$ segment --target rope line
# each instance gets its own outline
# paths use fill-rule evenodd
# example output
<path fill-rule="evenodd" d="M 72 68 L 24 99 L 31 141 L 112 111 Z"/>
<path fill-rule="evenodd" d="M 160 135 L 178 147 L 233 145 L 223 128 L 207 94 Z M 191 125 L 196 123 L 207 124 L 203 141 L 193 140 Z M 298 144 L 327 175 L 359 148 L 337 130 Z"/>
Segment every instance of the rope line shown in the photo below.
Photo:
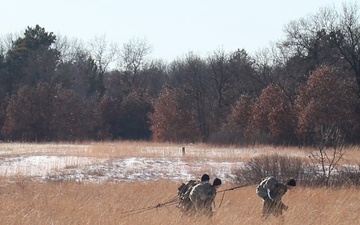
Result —
<path fill-rule="evenodd" d="M 221 206 L 226 192 L 224 190 L 222 197 L 220 201 L 220 203 L 218 207 L 219 209 L 220 207 Z"/>
<path fill-rule="evenodd" d="M 159 208 L 165 206 L 171 206 L 177 204 L 179 204 L 178 196 L 176 195 L 169 200 L 163 203 L 159 203 L 159 204 L 147 207 L 136 209 L 128 210 L 120 212 L 120 214 L 128 214 L 123 216 L 120 218 L 128 217 L 132 215 L 138 214 L 144 212 Z M 221 206 L 226 192 L 229 191 L 244 187 L 249 186 L 252 184 L 245 184 L 241 185 L 226 189 L 222 190 L 216 192 L 219 193 L 223 192 L 223 194 L 219 205 L 218 208 Z M 167 209 L 171 212 L 168 208 Z"/>
<path fill-rule="evenodd" d="M 124 214 L 128 213 L 128 214 L 121 217 L 122 218 L 126 217 L 140 213 L 165 206 L 169 206 L 173 205 L 178 204 L 178 202 L 177 195 L 169 200 L 163 203 L 160 203 L 156 205 L 142 208 L 129 210 L 124 211 L 120 212 L 120 214 Z"/>
<path fill-rule="evenodd" d="M 218 191 L 216 192 L 219 193 L 224 192 L 237 189 L 240 188 L 249 186 L 252 184 L 244 184 L 242 185 L 241 185 L 230 188 Z"/>
<path fill-rule="evenodd" d="M 252 185 L 250 184 L 244 184 L 242 185 L 241 185 L 230 188 L 219 191 L 216 192 L 219 193 L 223 192 L 222 199 L 221 197 L 220 203 L 218 207 L 218 210 L 222 204 L 226 191 L 229 191 L 244 187 Z"/>

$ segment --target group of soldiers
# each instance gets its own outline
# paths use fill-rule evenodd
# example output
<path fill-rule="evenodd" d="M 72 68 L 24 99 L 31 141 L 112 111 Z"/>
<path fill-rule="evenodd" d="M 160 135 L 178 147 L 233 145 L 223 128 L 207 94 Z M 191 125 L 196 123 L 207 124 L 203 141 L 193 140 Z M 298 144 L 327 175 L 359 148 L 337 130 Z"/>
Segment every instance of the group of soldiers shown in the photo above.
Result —
<path fill-rule="evenodd" d="M 178 206 L 183 214 L 196 214 L 201 213 L 211 217 L 213 214 L 212 206 L 216 204 L 214 201 L 218 188 L 221 186 L 222 182 L 219 178 L 215 178 L 211 185 L 209 175 L 203 174 L 200 181 L 195 180 L 191 180 L 186 183 L 183 183 L 178 189 L 178 194 L 180 201 Z M 283 220 L 282 212 L 287 210 L 289 208 L 281 200 L 283 195 L 289 190 L 293 190 L 296 186 L 296 182 L 294 179 L 290 179 L 286 184 L 280 182 L 271 176 L 262 180 L 255 190 L 257 194 L 263 201 L 262 217 L 265 219 L 272 215 Z"/>

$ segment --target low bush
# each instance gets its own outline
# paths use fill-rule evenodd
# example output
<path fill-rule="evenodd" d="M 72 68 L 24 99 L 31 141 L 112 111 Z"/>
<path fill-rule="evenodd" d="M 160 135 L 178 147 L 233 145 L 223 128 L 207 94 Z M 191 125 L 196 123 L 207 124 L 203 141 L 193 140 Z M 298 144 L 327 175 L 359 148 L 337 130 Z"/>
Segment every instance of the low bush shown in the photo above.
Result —
<path fill-rule="evenodd" d="M 241 183 L 256 184 L 266 177 L 273 176 L 280 180 L 287 179 L 290 177 L 297 178 L 297 179 L 302 178 L 305 173 L 305 168 L 308 168 L 308 166 L 300 157 L 284 156 L 276 154 L 270 154 L 272 155 L 265 154 L 267 155 L 262 155 L 251 158 L 245 165 L 240 168 L 235 172 L 237 181 Z"/>
<path fill-rule="evenodd" d="M 285 183 L 289 178 L 293 178 L 297 180 L 299 185 L 303 187 L 319 187 L 323 186 L 332 187 L 352 187 L 350 186 L 360 187 L 360 165 L 343 167 L 342 166 L 341 170 L 333 171 L 330 178 L 325 177 L 320 166 L 310 162 L 304 158 L 293 156 L 287 156 L 276 154 L 264 154 L 252 158 L 244 165 L 234 171 L 236 182 L 243 184 L 259 184 L 265 177 L 272 176 Z M 329 182 L 325 183 L 323 179 L 327 179 Z"/>

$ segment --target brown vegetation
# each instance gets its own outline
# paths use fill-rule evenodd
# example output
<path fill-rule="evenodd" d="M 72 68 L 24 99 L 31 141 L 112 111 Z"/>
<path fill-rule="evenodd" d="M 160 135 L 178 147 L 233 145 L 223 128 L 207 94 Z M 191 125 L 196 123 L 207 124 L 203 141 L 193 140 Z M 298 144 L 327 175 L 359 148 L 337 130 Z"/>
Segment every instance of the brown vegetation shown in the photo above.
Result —
<path fill-rule="evenodd" d="M 210 223 L 219 224 L 277 224 L 277 219 L 271 218 L 265 222 L 260 219 L 262 202 L 255 193 L 255 186 L 246 187 L 219 193 L 215 200 L 215 214 L 210 222 L 208 218 L 199 216 L 189 217 L 181 215 L 175 204 L 171 205 L 156 207 L 159 203 L 164 203 L 175 196 L 179 183 L 167 181 L 92 184 L 66 183 L 32 183 L 25 180 L 18 180 L 13 183 L 1 183 L 1 202 L 0 221 L 4 224 L 129 224 L 188 224 L 206 224 Z M 319 188 L 314 189 L 302 188 L 300 183 L 296 190 L 285 195 L 283 201 L 289 206 L 289 210 L 285 212 L 285 224 L 319 224 L 352 224 L 360 219 L 358 212 L 360 208 L 360 190 L 351 188 L 335 190 L 331 189 Z M 224 184 L 219 191 L 233 186 L 229 184 Z"/>
<path fill-rule="evenodd" d="M 278 224 L 278 220 L 274 217 L 265 222 L 260 218 L 262 205 L 262 201 L 255 193 L 255 185 L 231 190 L 227 190 L 237 185 L 224 182 L 215 200 L 214 216 L 211 220 L 202 216 L 185 216 L 180 213 L 175 202 L 171 204 L 161 205 L 177 197 L 177 188 L 181 182 L 166 180 L 141 182 L 101 183 L 55 182 L 40 183 L 34 182 L 25 177 L 9 178 L 0 180 L 0 192 L 1 200 L 0 221 L 4 224 L 135 224 L 193 224 L 197 225 L 210 223 L 219 224 Z M 342 188 L 308 188 L 300 180 L 295 191 L 288 192 L 284 197 L 283 202 L 290 207 L 285 213 L 285 224 L 325 224 L 352 224 L 360 219 L 358 212 L 360 208 L 360 190 L 354 187 Z M 116 143 L 86 143 L 74 145 L 64 144 L 2 144 L 2 151 L 15 154 L 50 154 L 107 157 L 143 156 L 150 157 L 160 155 L 173 157 L 174 150 L 180 152 L 180 146 L 166 143 L 130 142 L 120 142 Z M 227 159 L 231 156 L 241 159 L 237 148 L 226 148 L 204 145 L 188 146 L 188 155 L 184 156 L 189 160 L 195 160 L 199 157 L 212 157 L 218 160 Z M 251 149 L 241 149 L 244 154 L 242 160 L 246 160 L 252 154 L 264 154 L 277 152 L 283 155 L 298 155 L 302 153 L 306 154 L 307 149 L 274 148 L 267 146 L 257 146 Z M 358 162 L 358 149 L 354 147 L 347 150 L 343 163 Z"/>

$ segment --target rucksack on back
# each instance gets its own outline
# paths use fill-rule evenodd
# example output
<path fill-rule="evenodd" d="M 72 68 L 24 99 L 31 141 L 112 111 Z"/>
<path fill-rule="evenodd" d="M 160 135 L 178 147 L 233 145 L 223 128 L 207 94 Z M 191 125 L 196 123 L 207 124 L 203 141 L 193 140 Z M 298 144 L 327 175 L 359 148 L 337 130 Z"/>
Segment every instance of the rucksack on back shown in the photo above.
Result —
<path fill-rule="evenodd" d="M 215 189 L 211 184 L 207 183 L 202 183 L 197 185 L 192 189 L 192 190 L 190 194 L 190 198 L 192 202 L 199 201 L 205 201 L 209 200 L 212 201 L 216 194 L 216 190 Z"/>
<path fill-rule="evenodd" d="M 212 185 L 204 185 L 204 187 L 202 191 L 201 198 L 200 196 L 201 200 L 209 200 L 214 198 L 216 194 L 216 191 Z"/>
<path fill-rule="evenodd" d="M 267 190 L 269 189 L 271 191 L 275 189 L 278 185 L 278 181 L 273 177 L 267 177 L 258 185 L 256 191 L 257 195 L 263 198 L 268 196 Z"/>
<path fill-rule="evenodd" d="M 178 195 L 179 199 L 183 201 L 184 200 L 188 198 L 189 196 L 190 191 L 193 187 L 199 183 L 200 182 L 195 180 L 191 180 L 186 183 L 186 184 L 184 183 L 183 182 L 181 186 L 179 186 L 178 191 Z"/>

